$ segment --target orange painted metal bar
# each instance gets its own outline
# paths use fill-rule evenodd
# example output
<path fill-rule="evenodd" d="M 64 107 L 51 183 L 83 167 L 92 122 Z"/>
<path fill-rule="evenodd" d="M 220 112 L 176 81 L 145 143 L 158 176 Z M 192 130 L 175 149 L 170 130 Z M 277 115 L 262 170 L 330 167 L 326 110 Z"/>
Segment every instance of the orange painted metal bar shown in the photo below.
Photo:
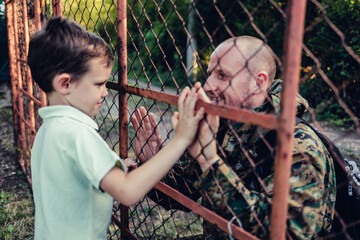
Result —
<path fill-rule="evenodd" d="M 36 104 L 40 106 L 41 106 L 41 101 L 40 101 L 37 99 L 32 95 L 31 96 L 29 92 L 24 90 L 25 89 L 18 89 L 24 93 L 22 94 L 24 94 Z"/>
<path fill-rule="evenodd" d="M 118 63 L 118 77 L 119 81 L 117 85 L 120 89 L 127 85 L 127 29 L 126 0 L 117 0 L 117 21 L 118 39 L 117 43 Z M 127 113 L 127 94 L 123 91 L 119 91 L 119 141 L 120 157 L 123 159 L 127 158 L 128 154 L 127 146 L 128 142 Z M 120 227 L 121 231 L 121 240 L 132 239 L 132 235 L 126 234 L 129 230 L 129 224 L 128 207 L 121 204 L 120 206 L 121 218 L 121 223 Z"/>
<path fill-rule="evenodd" d="M 29 99 L 28 109 L 29 113 L 30 126 L 31 132 L 30 139 L 29 143 L 32 144 L 35 138 L 36 133 L 35 130 L 35 119 L 33 95 L 33 83 L 29 67 L 25 65 L 26 76 L 27 88 L 27 95 Z M 25 48 L 26 56 L 28 55 L 29 47 L 29 40 L 30 36 L 29 29 L 28 16 L 27 12 L 28 12 L 27 6 L 27 2 L 26 0 L 22 0 L 22 2 L 23 8 L 22 6 L 23 14 L 24 33 L 25 43 Z"/>
<path fill-rule="evenodd" d="M 296 96 L 298 91 L 298 87 L 300 75 L 300 70 L 305 13 L 306 9 L 306 0 L 293 0 L 289 2 L 287 18 L 287 23 L 285 36 L 284 53 L 285 51 L 283 88 L 281 102 L 281 111 L 278 119 L 277 144 L 277 151 L 275 163 L 274 193 L 271 217 L 270 238 L 274 240 L 282 240 L 286 239 L 286 224 L 288 209 L 289 187 L 290 172 L 292 157 L 296 108 Z"/>
<path fill-rule="evenodd" d="M 16 133 L 22 137 L 18 138 L 20 142 L 19 146 L 20 146 L 21 151 L 20 158 L 20 164 L 25 164 L 26 154 L 26 148 L 25 123 L 20 119 L 19 123 L 20 127 L 19 132 Z M 13 7 L 13 21 L 14 31 L 13 31 L 15 38 L 15 53 L 16 59 L 20 59 L 19 46 L 18 30 L 17 11 L 16 4 L 14 4 Z M 17 97 L 16 95 L 18 106 L 19 114 L 20 118 L 24 116 L 23 96 L 23 92 L 21 91 L 17 91 Z M 20 62 L 18 61 L 16 62 L 17 78 L 17 85 L 18 89 L 22 89 L 23 87 L 22 77 L 21 70 Z M 25 175 L 29 175 L 28 171 L 24 171 Z"/>
<path fill-rule="evenodd" d="M 53 16 L 62 16 L 62 1 L 60 0 L 54 0 L 52 1 L 53 9 Z"/>
<path fill-rule="evenodd" d="M 17 79 L 16 54 L 16 50 L 14 31 L 14 19 L 13 10 L 15 2 L 13 1 L 5 1 L 6 12 L 5 10 L 7 21 L 6 20 L 7 26 L 8 47 L 9 61 L 9 70 L 11 83 L 12 101 L 13 111 L 14 131 L 15 141 L 17 145 L 20 140 L 18 135 L 19 129 L 19 115 L 15 112 L 18 108 L 17 103 L 18 88 L 17 87 L 18 83 Z"/>
<path fill-rule="evenodd" d="M 213 212 L 202 206 L 198 203 L 188 198 L 181 193 L 165 184 L 160 182 L 154 187 L 164 193 L 170 197 L 174 199 L 186 207 L 190 209 L 195 213 L 199 215 L 211 223 L 216 225 L 222 230 L 229 234 L 229 230 L 227 225 L 229 221 L 221 217 Z M 231 224 L 232 234 L 236 239 L 252 240 L 259 239 L 234 224 Z"/>
<path fill-rule="evenodd" d="M 40 12 L 41 12 L 40 8 L 40 4 L 39 0 L 34 0 L 34 9 L 35 17 L 34 15 L 35 19 L 35 28 L 36 30 L 40 30 L 41 28 L 41 19 Z"/>
<path fill-rule="evenodd" d="M 117 47 L 118 55 L 118 77 L 119 81 L 116 85 L 118 89 L 123 89 L 127 84 L 127 40 L 126 36 L 127 32 L 126 13 L 126 0 L 118 0 L 118 20 L 117 18 L 118 25 L 118 49 Z M 123 159 L 127 157 L 127 141 L 128 137 L 127 124 L 127 96 L 125 91 L 119 91 L 119 110 L 120 134 L 119 138 L 120 142 L 120 155 Z"/>
<path fill-rule="evenodd" d="M 258 125 L 268 129 L 277 129 L 277 118 L 272 114 L 261 114 L 253 112 L 246 110 L 235 108 L 227 106 L 221 106 L 204 102 L 200 100 L 197 104 L 196 108 L 204 107 L 205 111 L 210 114 L 218 115 L 221 117 L 226 118 L 230 120 L 241 122 L 249 123 Z M 155 91 L 144 89 L 126 85 L 121 87 L 119 87 L 116 83 L 108 82 L 107 87 L 115 90 L 133 94 L 147 98 L 155 100 L 174 105 L 178 105 L 178 96 Z"/>
<path fill-rule="evenodd" d="M 34 4 L 35 20 L 35 28 L 37 31 L 41 29 L 41 18 L 40 14 L 41 12 L 40 8 L 40 4 L 39 0 L 34 0 Z M 44 107 L 48 104 L 47 103 L 46 94 L 42 91 L 40 89 L 40 96 L 41 106 Z"/>

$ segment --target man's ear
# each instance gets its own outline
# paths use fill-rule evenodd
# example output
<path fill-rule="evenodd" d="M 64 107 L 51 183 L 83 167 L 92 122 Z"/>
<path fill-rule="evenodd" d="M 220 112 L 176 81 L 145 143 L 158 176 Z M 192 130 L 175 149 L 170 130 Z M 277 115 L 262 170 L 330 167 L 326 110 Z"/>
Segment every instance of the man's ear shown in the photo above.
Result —
<path fill-rule="evenodd" d="M 257 73 L 256 79 L 256 83 L 257 85 L 262 91 L 266 91 L 267 89 L 267 88 L 269 81 L 269 77 L 267 73 L 268 72 L 262 71 L 261 71 Z"/>
<path fill-rule="evenodd" d="M 70 83 L 71 77 L 69 74 L 65 73 L 60 73 L 62 74 L 58 74 L 54 77 L 54 81 L 53 82 L 55 91 L 56 91 L 64 95 L 66 95 L 69 93 L 70 87 Z"/>

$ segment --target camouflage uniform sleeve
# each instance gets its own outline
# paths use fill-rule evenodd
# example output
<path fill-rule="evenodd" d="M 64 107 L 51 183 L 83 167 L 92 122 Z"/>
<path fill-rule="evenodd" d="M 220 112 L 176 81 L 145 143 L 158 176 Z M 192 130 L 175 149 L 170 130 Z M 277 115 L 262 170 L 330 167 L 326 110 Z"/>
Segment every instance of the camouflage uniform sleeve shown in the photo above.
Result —
<path fill-rule="evenodd" d="M 243 228 L 255 235 L 262 238 L 266 237 L 268 226 L 269 228 L 270 204 L 270 199 L 265 194 L 249 190 L 231 168 L 225 164 L 223 160 L 219 159 L 213 166 L 213 168 L 206 171 L 202 174 L 201 179 L 195 182 L 194 186 L 201 189 L 203 196 L 204 205 L 226 219 L 231 219 L 235 213 L 241 223 Z"/>
<path fill-rule="evenodd" d="M 315 134 L 308 127 L 296 128 L 293 153 L 293 161 L 291 170 L 290 185 L 289 210 L 287 223 L 288 235 L 295 239 L 317 239 L 317 235 L 321 230 L 330 231 L 334 211 L 334 203 L 336 195 L 335 184 L 335 174 L 331 158 L 325 147 Z M 220 159 L 213 167 L 202 174 L 201 179 L 193 183 L 195 187 L 201 189 L 203 195 L 203 199 L 208 208 L 213 210 L 218 214 L 230 220 L 235 214 L 242 223 L 243 228 L 259 238 L 268 238 L 269 232 L 274 172 L 263 180 L 266 191 L 258 192 L 248 189 L 241 180 L 231 168 Z"/>
<path fill-rule="evenodd" d="M 320 232 L 330 232 L 334 213 L 336 194 L 336 183 L 335 172 L 331 156 L 322 142 L 314 132 L 307 126 L 303 124 L 298 124 L 295 128 L 295 138 L 294 142 L 292 170 L 290 180 L 290 195 L 289 204 L 288 227 L 291 231 L 291 234 L 297 239 L 307 239 L 316 238 Z"/>

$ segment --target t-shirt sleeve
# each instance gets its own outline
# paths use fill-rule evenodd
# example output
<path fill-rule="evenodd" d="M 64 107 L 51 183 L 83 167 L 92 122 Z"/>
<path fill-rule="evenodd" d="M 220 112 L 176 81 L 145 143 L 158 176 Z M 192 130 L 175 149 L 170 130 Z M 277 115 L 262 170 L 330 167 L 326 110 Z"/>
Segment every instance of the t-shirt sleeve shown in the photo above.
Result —
<path fill-rule="evenodd" d="M 76 134 L 75 142 L 76 156 L 74 161 L 78 166 L 80 170 L 96 189 L 100 189 L 100 182 L 104 177 L 116 164 L 125 172 L 127 172 L 127 167 L 117 154 L 113 151 L 110 148 L 107 144 L 95 130 L 90 128 L 88 129 L 80 129 Z"/>

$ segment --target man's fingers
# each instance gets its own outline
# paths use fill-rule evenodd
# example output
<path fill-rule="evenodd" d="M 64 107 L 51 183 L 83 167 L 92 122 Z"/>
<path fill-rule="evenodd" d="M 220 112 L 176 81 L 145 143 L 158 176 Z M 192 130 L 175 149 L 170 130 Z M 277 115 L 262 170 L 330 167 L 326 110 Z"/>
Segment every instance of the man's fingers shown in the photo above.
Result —
<path fill-rule="evenodd" d="M 138 122 L 139 123 L 140 123 L 142 119 L 140 113 L 139 109 L 135 109 L 134 114 L 135 112 L 135 116 Z"/>
<path fill-rule="evenodd" d="M 135 132 L 137 132 L 139 128 L 139 124 L 136 117 L 133 116 L 131 119 L 134 129 Z"/>
<path fill-rule="evenodd" d="M 150 122 L 153 128 L 155 128 L 155 136 L 158 147 L 162 144 L 162 138 L 160 130 L 158 126 L 157 126 L 158 124 L 154 115 L 154 114 L 150 113 L 152 114 L 149 114 L 150 120 Z"/>
<path fill-rule="evenodd" d="M 178 122 L 179 117 L 179 113 L 178 112 L 174 112 L 173 117 L 172 115 L 171 121 L 173 128 L 174 129 L 175 129 Z"/>
<path fill-rule="evenodd" d="M 204 114 L 205 110 L 202 106 L 197 112 L 195 116 L 195 120 L 198 122 L 202 119 L 203 119 Z"/>

